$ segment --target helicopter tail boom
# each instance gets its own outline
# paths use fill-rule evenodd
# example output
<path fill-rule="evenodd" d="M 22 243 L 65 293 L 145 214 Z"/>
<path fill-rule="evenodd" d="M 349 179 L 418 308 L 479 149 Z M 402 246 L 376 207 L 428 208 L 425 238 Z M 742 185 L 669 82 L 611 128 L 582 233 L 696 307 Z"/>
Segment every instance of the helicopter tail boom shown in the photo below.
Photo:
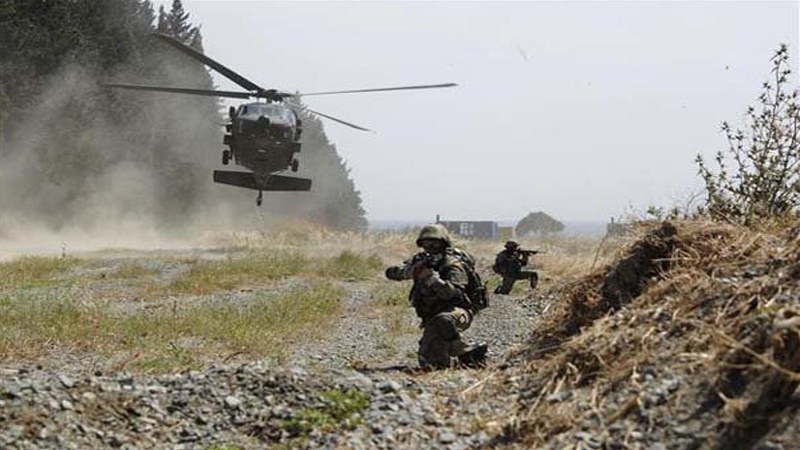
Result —
<path fill-rule="evenodd" d="M 253 173 L 233 171 L 223 171 L 215 170 L 213 176 L 214 182 L 255 190 L 264 191 L 310 191 L 312 180 L 303 178 L 290 177 L 278 175 L 272 175 L 267 178 L 265 183 L 259 184 L 256 179 Z"/>

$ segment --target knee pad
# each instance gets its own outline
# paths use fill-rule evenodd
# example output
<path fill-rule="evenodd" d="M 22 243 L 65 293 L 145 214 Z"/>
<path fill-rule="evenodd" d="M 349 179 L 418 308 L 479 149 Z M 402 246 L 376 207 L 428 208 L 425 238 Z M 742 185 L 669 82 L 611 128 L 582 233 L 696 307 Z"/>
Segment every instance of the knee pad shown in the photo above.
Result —
<path fill-rule="evenodd" d="M 459 334 L 455 318 L 451 315 L 442 313 L 434 317 L 432 324 L 439 336 L 446 341 L 450 341 L 458 338 Z"/>

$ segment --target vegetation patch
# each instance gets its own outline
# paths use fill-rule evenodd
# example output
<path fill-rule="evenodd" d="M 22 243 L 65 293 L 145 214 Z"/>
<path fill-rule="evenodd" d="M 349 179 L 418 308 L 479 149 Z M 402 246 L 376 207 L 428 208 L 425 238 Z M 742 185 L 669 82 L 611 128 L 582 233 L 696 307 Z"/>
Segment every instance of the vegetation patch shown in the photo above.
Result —
<path fill-rule="evenodd" d="M 555 293 L 565 301 L 554 303 L 532 335 L 525 392 L 533 393 L 522 405 L 518 418 L 520 427 L 506 432 L 508 437 L 515 436 L 527 446 L 568 446 L 575 427 L 609 431 L 613 422 L 619 430 L 634 429 L 651 418 L 671 418 L 686 429 L 696 427 L 706 431 L 692 438 L 696 448 L 744 449 L 769 438 L 795 443 L 779 424 L 784 416 L 793 414 L 791 401 L 800 381 L 800 229 L 799 223 L 771 234 L 714 222 L 686 221 L 661 225 L 629 248 L 624 258 Z M 601 446 L 614 447 L 626 439 L 625 433 L 609 432 L 596 436 Z M 670 426 L 661 426 L 661 441 L 681 443 L 686 438 Z"/>
<path fill-rule="evenodd" d="M 347 294 L 346 290 L 329 282 L 319 282 L 308 288 L 299 288 L 278 296 L 261 295 L 248 304 L 210 304 L 202 302 L 188 307 L 173 307 L 172 314 L 154 314 L 144 311 L 123 315 L 105 308 L 84 303 L 81 299 L 58 296 L 6 296 L 0 298 L 0 360 L 41 356 L 58 347 L 76 351 L 92 351 L 108 356 L 116 354 L 130 354 L 119 365 L 145 371 L 194 368 L 218 354 L 244 353 L 254 356 L 280 356 L 290 342 L 313 335 L 339 314 Z"/>
<path fill-rule="evenodd" d="M 168 291 L 172 294 L 185 294 L 204 295 L 219 291 L 232 289 L 250 283 L 254 283 L 277 279 L 297 274 L 305 269 L 308 264 L 308 258 L 298 253 L 272 252 L 267 253 L 254 251 L 244 256 L 232 257 L 219 261 L 195 261 L 190 269 L 180 275 L 169 284 Z"/>
<path fill-rule="evenodd" d="M 384 268 L 384 263 L 382 259 L 375 254 L 365 257 L 349 251 L 343 251 L 338 256 L 317 261 L 313 271 L 322 276 L 348 281 L 353 281 L 366 280 L 372 278 Z"/>
<path fill-rule="evenodd" d="M 55 257 L 25 256 L 14 260 L 0 263 L 0 289 L 4 289 L 15 288 L 19 289 L 44 285 L 51 283 L 56 276 L 64 273 L 82 263 L 80 259 L 68 257 Z"/>
<path fill-rule="evenodd" d="M 148 267 L 140 262 L 129 261 L 122 264 L 112 271 L 104 274 L 103 278 L 122 279 L 136 279 L 154 276 L 160 273 L 160 269 L 153 267 Z"/>
<path fill-rule="evenodd" d="M 251 284 L 256 284 L 309 272 L 321 277 L 350 281 L 366 280 L 375 276 L 383 266 L 382 260 L 375 255 L 365 257 L 345 250 L 333 258 L 310 258 L 298 252 L 266 252 L 254 251 L 242 256 L 231 257 L 220 261 L 194 261 L 188 271 L 181 274 L 168 285 L 167 290 L 172 295 L 190 294 L 201 295 L 238 288 Z"/>
<path fill-rule="evenodd" d="M 370 401 L 368 394 L 357 390 L 327 390 L 322 395 L 323 406 L 319 408 L 303 408 L 294 417 L 284 420 L 283 425 L 288 432 L 297 437 L 305 437 L 315 429 L 325 432 L 330 432 L 342 425 L 346 429 L 352 429 L 364 422 L 363 413 L 369 405 Z"/>
<path fill-rule="evenodd" d="M 370 292 L 370 299 L 374 306 L 381 307 L 391 307 L 410 308 L 409 291 L 411 288 L 411 282 L 404 282 L 400 283 L 392 281 L 388 281 L 375 286 Z"/>

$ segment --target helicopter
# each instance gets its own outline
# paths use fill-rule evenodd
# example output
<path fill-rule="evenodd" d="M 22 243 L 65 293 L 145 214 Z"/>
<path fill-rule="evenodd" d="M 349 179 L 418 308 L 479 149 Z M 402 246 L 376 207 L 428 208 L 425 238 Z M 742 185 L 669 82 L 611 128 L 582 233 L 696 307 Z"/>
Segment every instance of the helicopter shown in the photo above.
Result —
<path fill-rule="evenodd" d="M 263 191 L 310 191 L 312 179 L 277 174 L 289 170 L 296 173 L 299 169 L 299 161 L 296 156 L 301 149 L 302 122 L 297 111 L 305 111 L 360 131 L 371 131 L 366 128 L 320 112 L 312 110 L 296 102 L 302 97 L 326 95 L 455 87 L 457 83 L 450 83 L 304 93 L 295 93 L 263 88 L 195 49 L 165 34 L 150 33 L 156 38 L 209 67 L 240 86 L 247 91 L 230 91 L 117 83 L 103 83 L 104 87 L 113 88 L 244 99 L 257 101 L 240 104 L 238 107 L 230 106 L 228 113 L 229 122 L 224 124 L 226 133 L 223 137 L 223 144 L 229 147 L 222 152 L 222 164 L 227 165 L 232 161 L 237 165 L 250 170 L 250 172 L 238 171 L 214 170 L 213 182 L 259 191 L 256 203 L 260 207 L 263 199 Z"/>

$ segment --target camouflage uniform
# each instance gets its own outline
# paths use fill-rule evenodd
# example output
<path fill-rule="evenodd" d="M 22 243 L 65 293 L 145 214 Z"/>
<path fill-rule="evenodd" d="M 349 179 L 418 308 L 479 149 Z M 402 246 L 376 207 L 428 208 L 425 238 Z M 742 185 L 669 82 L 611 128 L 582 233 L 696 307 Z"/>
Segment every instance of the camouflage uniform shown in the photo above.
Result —
<path fill-rule="evenodd" d="M 486 351 L 486 346 L 469 346 L 461 339 L 461 332 L 467 329 L 471 324 L 474 314 L 465 294 L 468 278 L 466 270 L 461 261 L 455 254 L 446 230 L 442 225 L 426 225 L 421 231 L 416 245 L 422 247 L 425 240 L 437 240 L 443 243 L 440 253 L 420 253 L 400 266 L 389 267 L 386 271 L 387 278 L 398 281 L 412 279 L 414 283 L 409 296 L 411 303 L 422 322 L 423 334 L 419 342 L 418 359 L 421 367 L 438 369 L 452 367 L 460 363 L 464 364 L 477 355 L 481 363 Z M 427 257 L 426 264 L 420 263 L 422 257 Z"/>
<path fill-rule="evenodd" d="M 519 251 L 519 245 L 514 241 L 508 241 L 505 246 L 504 250 L 497 254 L 493 270 L 503 277 L 502 284 L 495 289 L 494 294 L 509 294 L 517 280 L 530 280 L 530 288 L 534 290 L 538 283 L 538 275 L 535 271 L 523 270 L 521 269 L 528 264 L 529 259 L 529 255 Z"/>

